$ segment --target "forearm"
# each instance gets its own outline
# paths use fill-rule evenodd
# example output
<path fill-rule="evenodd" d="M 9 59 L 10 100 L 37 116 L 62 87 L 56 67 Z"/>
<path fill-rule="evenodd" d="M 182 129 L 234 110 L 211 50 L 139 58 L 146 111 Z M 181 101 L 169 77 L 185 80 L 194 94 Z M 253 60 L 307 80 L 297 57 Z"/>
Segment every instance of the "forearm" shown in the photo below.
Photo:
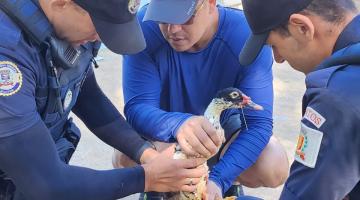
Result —
<path fill-rule="evenodd" d="M 244 125 L 242 126 L 242 130 L 234 141 L 227 150 L 222 159 L 215 165 L 213 169 L 210 173 L 210 179 L 214 181 L 218 185 L 222 188 L 223 192 L 226 192 L 236 178 L 244 171 L 254 164 L 260 155 L 263 150 L 267 145 L 272 134 L 272 123 L 270 119 L 267 123 L 249 124 L 249 130 L 244 130 Z"/>
<path fill-rule="evenodd" d="M 176 137 L 176 133 L 178 129 L 182 124 L 187 119 L 192 116 L 191 114 L 174 112 L 166 112 L 160 109 L 153 106 L 140 103 L 136 103 L 130 102 L 125 107 L 125 114 L 129 123 L 142 135 L 147 138 L 167 142 L 174 142 Z"/>
<path fill-rule="evenodd" d="M 89 169 L 70 166 L 67 166 L 68 169 L 63 171 L 64 177 L 54 179 L 49 181 L 57 183 L 53 188 L 57 188 L 57 192 L 56 197 L 46 198 L 49 199 L 72 199 L 76 200 L 81 199 L 118 199 L 137 193 L 144 192 L 145 183 L 144 176 L 145 178 L 144 169 L 140 166 L 129 168 L 118 169 L 103 171 L 98 171 Z M 63 196 L 59 198 L 59 194 L 63 194 Z"/>
<path fill-rule="evenodd" d="M 140 158 L 146 148 L 151 146 L 146 146 L 146 141 L 142 138 L 139 135 L 134 129 L 133 130 L 121 115 L 119 118 L 108 124 L 104 126 L 92 129 L 91 130 L 94 134 L 98 136 L 101 140 L 118 150 L 122 152 L 138 163 L 140 163 Z"/>
<path fill-rule="evenodd" d="M 165 103 L 161 99 L 161 95 L 163 88 L 161 79 L 159 75 L 158 67 L 151 56 L 145 51 L 135 55 L 127 56 L 123 56 L 123 90 L 125 102 L 124 112 L 127 120 L 141 135 L 147 138 L 161 141 L 170 142 L 175 141 L 175 137 L 177 130 L 182 123 L 191 116 L 190 114 L 173 112 L 167 112 L 166 106 L 161 106 Z"/>
<path fill-rule="evenodd" d="M 73 109 L 73 111 L 86 125 L 90 130 L 106 143 L 115 148 L 123 152 L 138 163 L 142 154 L 145 149 L 143 148 L 145 142 L 127 123 L 116 108 L 100 89 L 95 78 L 95 76 L 92 72 L 86 79 L 79 95 L 77 103 Z"/>
<path fill-rule="evenodd" d="M 39 122 L 28 130 L 14 136 L 0 139 L 0 167 L 14 182 L 18 190 L 22 193 L 29 199 L 49 199 L 56 200 L 67 199 L 71 200 L 86 199 L 117 199 L 135 193 L 140 192 L 144 190 L 144 171 L 142 167 L 101 171 L 67 165 L 61 162 L 58 156 L 53 142 L 49 132 L 42 122 Z M 24 143 L 28 145 L 19 145 Z"/>

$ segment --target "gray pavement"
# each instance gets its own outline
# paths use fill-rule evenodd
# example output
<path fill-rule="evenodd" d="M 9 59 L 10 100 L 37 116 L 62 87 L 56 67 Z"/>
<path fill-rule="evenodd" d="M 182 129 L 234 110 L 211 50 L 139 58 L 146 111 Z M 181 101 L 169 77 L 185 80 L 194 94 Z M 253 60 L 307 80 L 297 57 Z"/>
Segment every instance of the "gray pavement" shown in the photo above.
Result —
<path fill-rule="evenodd" d="M 274 110 L 274 134 L 284 146 L 287 152 L 290 162 L 292 162 L 298 132 L 300 126 L 299 122 L 301 117 L 301 102 L 302 96 L 305 90 L 304 85 L 304 75 L 295 71 L 286 64 L 275 64 L 273 68 L 274 74 L 275 101 Z M 75 119 L 78 123 L 82 131 L 82 138 L 71 162 L 74 165 L 82 166 L 100 170 L 112 169 L 111 160 L 113 149 L 105 144 L 97 138 L 77 119 Z M 122 113 L 123 109 L 123 102 L 121 76 L 122 71 L 121 62 L 121 57 L 112 53 L 105 48 L 102 48 L 98 57 L 104 58 L 97 62 L 101 67 L 95 70 L 96 76 L 99 84 L 111 100 Z M 267 200 L 277 200 L 282 190 L 282 186 L 274 189 L 264 188 L 259 188 L 255 189 L 245 188 L 245 194 L 261 197 Z M 127 200 L 132 200 L 137 199 L 138 195 L 135 195 L 122 199 Z"/>

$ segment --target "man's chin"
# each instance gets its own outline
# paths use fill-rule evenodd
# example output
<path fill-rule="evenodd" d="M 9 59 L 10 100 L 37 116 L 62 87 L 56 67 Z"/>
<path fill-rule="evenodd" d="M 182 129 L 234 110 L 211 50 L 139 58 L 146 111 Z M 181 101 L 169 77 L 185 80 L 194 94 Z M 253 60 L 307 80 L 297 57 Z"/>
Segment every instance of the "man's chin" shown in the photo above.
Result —
<path fill-rule="evenodd" d="M 175 51 L 180 52 L 184 52 L 188 50 L 189 48 L 186 46 L 182 46 L 171 44 L 170 45 Z"/>

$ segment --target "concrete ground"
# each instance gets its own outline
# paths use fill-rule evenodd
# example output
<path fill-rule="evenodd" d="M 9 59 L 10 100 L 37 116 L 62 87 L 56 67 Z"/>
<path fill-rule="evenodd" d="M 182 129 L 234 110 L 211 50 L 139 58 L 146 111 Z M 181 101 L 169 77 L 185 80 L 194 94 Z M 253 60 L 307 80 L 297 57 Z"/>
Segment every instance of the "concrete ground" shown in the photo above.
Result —
<path fill-rule="evenodd" d="M 301 113 L 301 102 L 302 96 L 305 90 L 304 85 L 304 75 L 295 71 L 286 64 L 275 64 L 273 68 L 274 74 L 275 99 L 274 112 L 274 134 L 284 146 L 287 152 L 290 162 L 292 162 L 297 136 L 299 132 Z M 100 170 L 112 169 L 111 158 L 113 150 L 93 135 L 79 120 L 75 119 L 78 123 L 82 131 L 82 138 L 71 162 L 72 164 Z M 121 76 L 122 71 L 121 64 L 121 56 L 115 55 L 105 48 L 102 48 L 99 54 L 99 62 L 100 68 L 95 70 L 98 81 L 103 90 L 122 113 L 123 110 L 123 104 Z M 279 187 L 274 189 L 264 188 L 253 189 L 245 188 L 245 194 L 261 197 L 267 200 L 277 200 L 283 187 Z M 137 199 L 138 195 L 137 194 L 122 199 L 129 200 Z"/>

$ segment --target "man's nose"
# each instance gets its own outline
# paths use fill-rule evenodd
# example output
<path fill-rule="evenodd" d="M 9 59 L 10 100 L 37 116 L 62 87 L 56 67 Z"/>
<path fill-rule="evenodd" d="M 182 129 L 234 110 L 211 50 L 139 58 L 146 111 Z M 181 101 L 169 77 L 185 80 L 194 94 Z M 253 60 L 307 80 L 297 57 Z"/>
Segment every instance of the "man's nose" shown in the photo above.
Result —
<path fill-rule="evenodd" d="M 273 48 L 273 52 L 274 58 L 277 63 L 283 63 L 285 60 L 278 52 L 277 50 Z"/>
<path fill-rule="evenodd" d="M 95 40 L 100 41 L 101 41 L 100 36 L 97 34 L 96 33 Z"/>
<path fill-rule="evenodd" d="M 171 34 L 173 34 L 178 32 L 182 30 L 182 26 L 181 25 L 173 24 L 169 24 L 168 27 L 168 32 Z"/>
<path fill-rule="evenodd" d="M 101 40 L 98 34 L 96 32 L 95 34 L 91 36 L 90 41 L 101 41 Z"/>

